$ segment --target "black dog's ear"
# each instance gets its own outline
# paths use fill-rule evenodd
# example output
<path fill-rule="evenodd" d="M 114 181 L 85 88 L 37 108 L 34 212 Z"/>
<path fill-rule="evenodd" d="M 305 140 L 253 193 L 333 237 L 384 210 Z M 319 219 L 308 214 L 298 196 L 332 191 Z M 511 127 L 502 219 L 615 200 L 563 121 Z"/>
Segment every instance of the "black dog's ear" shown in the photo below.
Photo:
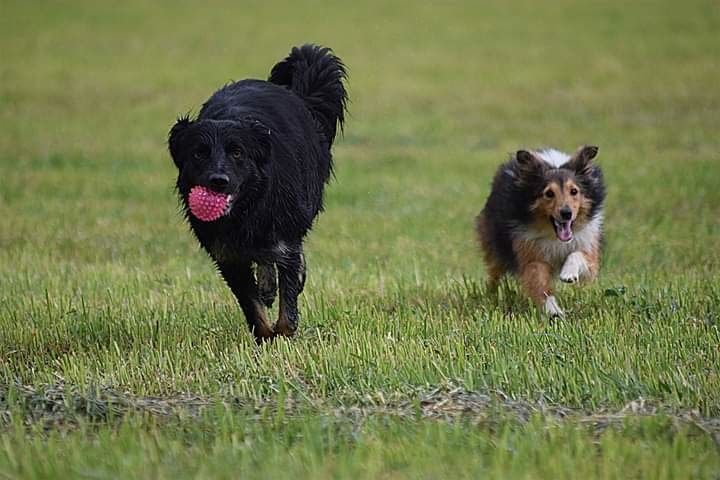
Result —
<path fill-rule="evenodd" d="M 177 167 L 181 168 L 183 163 L 182 154 L 182 148 L 181 147 L 186 134 L 189 128 L 194 122 L 190 120 L 189 115 L 185 115 L 178 118 L 178 119 L 171 129 L 168 135 L 168 147 L 172 158 Z"/>
<path fill-rule="evenodd" d="M 245 119 L 248 123 L 249 128 L 252 133 L 252 145 L 249 146 L 249 154 L 257 161 L 261 161 L 269 157 L 271 150 L 271 140 L 272 132 L 270 128 L 260 121 L 255 119 Z"/>
<path fill-rule="evenodd" d="M 579 148 L 568 163 L 568 168 L 574 171 L 578 175 L 586 175 L 591 169 L 593 160 L 597 155 L 599 150 L 597 146 L 590 146 L 586 145 Z"/>

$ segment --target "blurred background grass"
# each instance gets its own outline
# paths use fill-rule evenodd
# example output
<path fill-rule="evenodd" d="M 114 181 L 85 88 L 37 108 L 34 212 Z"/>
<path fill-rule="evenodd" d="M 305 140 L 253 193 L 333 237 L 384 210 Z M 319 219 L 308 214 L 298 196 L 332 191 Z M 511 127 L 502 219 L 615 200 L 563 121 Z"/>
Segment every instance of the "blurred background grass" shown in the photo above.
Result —
<path fill-rule="evenodd" d="M 712 2 L 669 3 L 557 2 L 448 2 L 440 4 L 385 2 L 209 3 L 201 7 L 191 2 L 100 4 L 94 2 L 4 3 L 0 36 L 4 59 L 0 68 L 2 211 L 4 222 L 0 243 L 9 259 L 21 254 L 47 256 L 46 262 L 115 263 L 128 266 L 162 265 L 178 261 L 202 268 L 206 260 L 188 253 L 194 247 L 175 211 L 176 201 L 171 192 L 174 173 L 163 143 L 175 115 L 195 110 L 217 87 L 235 78 L 265 78 L 271 66 L 295 44 L 311 41 L 333 47 L 350 68 L 351 115 L 345 137 L 336 148 L 338 178 L 328 191 L 328 212 L 320 220 L 309 249 L 313 268 L 362 280 L 369 261 L 400 272 L 409 264 L 426 275 L 479 274 L 470 224 L 483 202 L 495 166 L 517 147 L 550 145 L 569 150 L 584 142 L 599 144 L 609 187 L 607 274 L 654 270 L 675 272 L 718 267 L 718 230 L 718 115 L 717 6 Z"/>

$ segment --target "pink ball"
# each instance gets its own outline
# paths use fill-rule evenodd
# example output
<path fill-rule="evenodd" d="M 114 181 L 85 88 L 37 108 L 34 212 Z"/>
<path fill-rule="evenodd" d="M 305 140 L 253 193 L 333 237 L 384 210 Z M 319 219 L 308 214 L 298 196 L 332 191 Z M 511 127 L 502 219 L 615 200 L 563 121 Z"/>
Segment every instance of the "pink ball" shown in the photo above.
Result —
<path fill-rule="evenodd" d="M 196 186 L 192 188 L 188 197 L 188 203 L 192 214 L 201 221 L 207 222 L 216 220 L 222 216 L 226 211 L 228 204 L 228 195 L 226 194 L 215 192 L 202 186 Z"/>

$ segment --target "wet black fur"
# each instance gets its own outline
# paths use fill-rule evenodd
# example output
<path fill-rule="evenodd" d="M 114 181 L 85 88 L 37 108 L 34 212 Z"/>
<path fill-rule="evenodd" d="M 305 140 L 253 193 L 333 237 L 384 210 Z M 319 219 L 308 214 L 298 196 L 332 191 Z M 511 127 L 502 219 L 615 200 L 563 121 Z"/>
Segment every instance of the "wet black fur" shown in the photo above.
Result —
<path fill-rule="evenodd" d="M 293 48 L 289 56 L 274 66 L 268 81 L 249 79 L 227 84 L 206 101 L 196 119 L 181 117 L 170 131 L 168 144 L 172 158 L 178 168 L 177 190 L 188 221 L 201 246 L 212 258 L 242 307 L 251 330 L 258 327 L 257 312 L 252 303 L 259 299 L 269 306 L 274 298 L 275 264 L 278 272 L 282 309 L 293 331 L 298 326 L 297 297 L 302 290 L 304 281 L 303 239 L 310 229 L 316 216 L 323 208 L 323 192 L 332 170 L 331 148 L 338 128 L 343 127 L 347 97 L 343 82 L 347 75 L 343 63 L 327 49 L 312 45 Z M 234 200 L 229 214 L 213 222 L 202 222 L 189 213 L 188 194 L 194 185 L 200 185 L 234 195 Z M 211 184 L 211 175 L 227 175 L 228 185 L 220 186 Z M 259 291 L 253 274 L 255 264 L 262 284 Z"/>
<path fill-rule="evenodd" d="M 517 227 L 530 224 L 533 220 L 533 215 L 530 209 L 534 201 L 542 195 L 542 191 L 549 182 L 555 180 L 562 185 L 568 179 L 574 179 L 584 195 L 592 201 L 588 219 L 593 219 L 601 212 L 606 195 L 602 172 L 599 166 L 591 161 L 597 152 L 597 147 L 590 147 L 595 149 L 590 158 L 582 156 L 574 158 L 557 168 L 525 156 L 526 151 L 520 150 L 498 168 L 494 177 L 489 197 L 478 221 L 482 221 L 493 254 L 503 265 L 507 271 L 516 272 L 518 267 L 512 245 L 512 233 Z"/>

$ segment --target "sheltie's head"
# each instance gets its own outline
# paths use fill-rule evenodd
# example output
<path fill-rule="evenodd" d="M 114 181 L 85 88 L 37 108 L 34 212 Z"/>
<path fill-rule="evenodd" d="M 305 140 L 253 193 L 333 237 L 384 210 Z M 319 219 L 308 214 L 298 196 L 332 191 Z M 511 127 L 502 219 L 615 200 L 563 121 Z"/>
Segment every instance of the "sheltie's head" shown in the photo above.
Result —
<path fill-rule="evenodd" d="M 598 213 L 604 198 L 601 170 L 592 163 L 598 152 L 598 146 L 583 146 L 572 157 L 553 150 L 545 150 L 533 151 L 521 150 L 516 153 L 517 183 L 528 195 L 531 201 L 530 208 L 532 228 L 549 236 L 554 234 L 560 242 L 570 242 L 573 238 L 573 231 L 581 229 Z"/>

